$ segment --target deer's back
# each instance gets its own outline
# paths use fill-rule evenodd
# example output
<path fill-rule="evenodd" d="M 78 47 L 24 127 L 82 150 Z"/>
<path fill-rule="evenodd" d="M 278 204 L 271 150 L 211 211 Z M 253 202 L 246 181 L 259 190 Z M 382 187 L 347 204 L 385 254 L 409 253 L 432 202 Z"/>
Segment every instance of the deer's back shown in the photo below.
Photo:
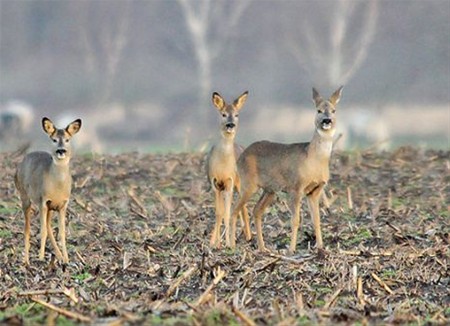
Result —
<path fill-rule="evenodd" d="M 20 191 L 24 191 L 28 194 L 32 193 L 32 189 L 36 189 L 41 186 L 44 174 L 48 173 L 50 166 L 52 162 L 52 158 L 50 154 L 46 152 L 33 152 L 26 155 L 22 162 L 18 164 L 16 175 L 16 184 Z"/>
<path fill-rule="evenodd" d="M 304 189 L 310 187 L 312 183 L 328 182 L 328 162 L 323 162 L 314 158 L 309 151 L 309 143 L 304 143 L 284 144 L 265 141 L 261 141 L 252 144 L 244 151 L 238 161 L 238 172 L 240 176 L 242 184 L 247 184 L 254 187 L 259 187 L 272 192 L 283 190 Z"/>

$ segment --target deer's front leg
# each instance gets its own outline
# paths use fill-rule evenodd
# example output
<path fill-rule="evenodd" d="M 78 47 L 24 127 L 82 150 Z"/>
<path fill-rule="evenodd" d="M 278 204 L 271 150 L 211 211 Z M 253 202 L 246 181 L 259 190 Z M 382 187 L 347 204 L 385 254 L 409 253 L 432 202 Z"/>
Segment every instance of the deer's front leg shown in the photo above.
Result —
<path fill-rule="evenodd" d="M 300 228 L 302 224 L 301 215 L 301 206 L 302 192 L 298 191 L 293 195 L 291 210 L 292 210 L 291 229 L 292 234 L 291 235 L 291 241 L 289 249 L 289 251 L 292 255 L 295 252 L 296 248 L 297 241 L 297 237 L 299 226 Z"/>
<path fill-rule="evenodd" d="M 232 178 L 228 178 L 230 179 L 225 180 L 224 185 L 223 195 L 224 199 L 224 222 L 225 226 L 226 246 L 228 247 L 232 247 L 232 244 L 230 234 L 230 222 L 231 208 L 233 193 L 234 186 L 234 182 Z"/>
<path fill-rule="evenodd" d="M 221 191 L 215 186 L 215 182 L 213 180 L 212 185 L 215 195 L 215 211 L 216 219 L 213 231 L 211 235 L 210 243 L 211 247 L 220 248 L 221 244 L 221 239 L 220 230 L 222 222 L 224 211 L 224 206 L 223 199 L 221 193 Z"/>
<path fill-rule="evenodd" d="M 321 193 L 324 186 L 324 184 L 320 184 L 317 188 L 312 191 L 307 197 L 309 206 L 310 213 L 312 218 L 315 232 L 317 246 L 318 250 L 323 248 L 323 244 L 321 230 L 321 226 L 319 206 L 319 202 Z"/>
<path fill-rule="evenodd" d="M 62 254 L 58 246 L 53 233 L 52 225 L 52 221 L 53 211 L 49 209 L 47 213 L 46 223 L 47 231 L 48 236 L 55 251 L 55 253 L 58 259 L 60 260 L 64 259 L 63 258 Z"/>
<path fill-rule="evenodd" d="M 45 252 L 45 248 L 47 236 L 47 217 L 48 209 L 47 205 L 44 201 L 40 206 L 39 208 L 40 220 L 40 247 L 39 258 L 40 260 L 44 260 Z"/>

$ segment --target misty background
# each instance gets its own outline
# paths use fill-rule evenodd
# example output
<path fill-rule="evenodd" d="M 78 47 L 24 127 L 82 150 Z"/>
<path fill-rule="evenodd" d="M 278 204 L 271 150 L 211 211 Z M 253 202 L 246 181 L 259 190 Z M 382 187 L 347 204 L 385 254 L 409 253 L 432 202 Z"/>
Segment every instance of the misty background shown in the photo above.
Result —
<path fill-rule="evenodd" d="M 13 149 L 29 139 L 36 148 L 47 141 L 40 124 L 41 116 L 48 116 L 61 127 L 78 117 L 83 118 L 83 128 L 76 137 L 76 148 L 101 152 L 191 150 L 206 149 L 218 135 L 219 115 L 211 103 L 211 93 L 216 90 L 229 102 L 248 89 L 249 96 L 241 113 L 237 141 L 245 145 L 261 139 L 289 142 L 308 141 L 312 135 L 315 110 L 311 99 L 313 86 L 319 89 L 322 96 L 327 97 L 340 86 L 344 84 L 343 96 L 337 110 L 340 139 L 337 145 L 343 148 L 375 146 L 383 150 L 405 144 L 448 149 L 450 138 L 450 0 L 398 1 L 324 1 L 193 0 L 137 1 L 24 1 L 0 0 L 0 115 L 0 149 Z M 10 119 L 15 113 L 20 119 Z"/>

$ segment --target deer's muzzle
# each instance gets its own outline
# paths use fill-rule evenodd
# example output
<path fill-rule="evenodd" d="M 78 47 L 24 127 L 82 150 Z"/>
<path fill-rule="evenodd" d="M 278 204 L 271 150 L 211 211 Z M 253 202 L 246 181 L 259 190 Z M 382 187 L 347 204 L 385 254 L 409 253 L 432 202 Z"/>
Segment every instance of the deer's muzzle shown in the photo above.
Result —
<path fill-rule="evenodd" d="M 68 150 L 61 148 L 63 149 L 57 149 L 55 152 L 57 156 L 58 159 L 62 159 L 65 158 L 67 151 Z"/>
<path fill-rule="evenodd" d="M 228 132 L 232 132 L 236 126 L 236 124 L 231 122 L 225 124 L 226 130 Z"/>
<path fill-rule="evenodd" d="M 322 120 L 321 125 L 322 129 L 327 130 L 331 129 L 332 125 L 332 119 L 326 118 Z"/>

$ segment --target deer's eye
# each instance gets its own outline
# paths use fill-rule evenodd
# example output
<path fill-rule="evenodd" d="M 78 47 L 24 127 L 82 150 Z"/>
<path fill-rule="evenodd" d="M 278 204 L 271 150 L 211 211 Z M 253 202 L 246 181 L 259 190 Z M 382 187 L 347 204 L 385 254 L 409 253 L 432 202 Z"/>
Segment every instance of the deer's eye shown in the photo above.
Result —
<path fill-rule="evenodd" d="M 69 139 L 65 139 L 65 142 L 68 143 L 69 141 Z"/>
<path fill-rule="evenodd" d="M 57 143 L 59 141 L 56 139 L 52 139 L 53 143 Z"/>
<path fill-rule="evenodd" d="M 333 115 L 336 111 L 337 110 L 332 110 Z"/>
<path fill-rule="evenodd" d="M 239 116 L 239 114 L 235 114 L 235 118 L 238 118 Z"/>
<path fill-rule="evenodd" d="M 223 112 L 222 117 L 226 118 L 228 116 L 224 113 Z"/>

